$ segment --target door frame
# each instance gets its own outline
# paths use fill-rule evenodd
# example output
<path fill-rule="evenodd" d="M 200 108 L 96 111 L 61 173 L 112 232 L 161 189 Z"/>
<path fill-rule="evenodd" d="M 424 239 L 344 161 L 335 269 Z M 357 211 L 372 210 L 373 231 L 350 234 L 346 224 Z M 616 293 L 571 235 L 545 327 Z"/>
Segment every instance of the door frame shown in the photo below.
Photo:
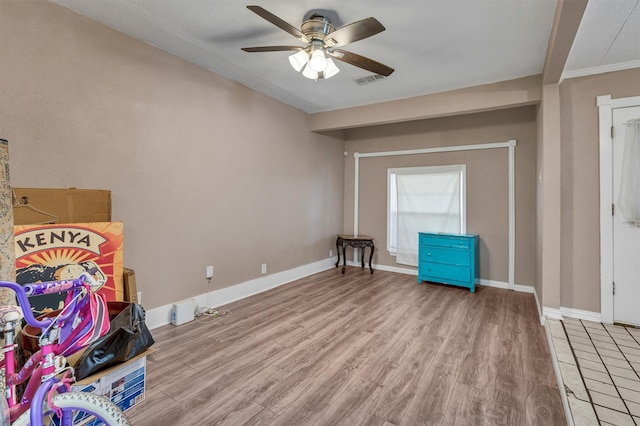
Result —
<path fill-rule="evenodd" d="M 613 276 L 613 220 L 612 216 L 613 194 L 613 152 L 612 141 L 613 109 L 640 106 L 640 96 L 614 99 L 609 95 L 603 95 L 596 98 L 599 116 L 599 157 L 600 179 L 600 277 L 601 299 L 601 322 L 606 323 L 613 323 L 614 317 Z"/>

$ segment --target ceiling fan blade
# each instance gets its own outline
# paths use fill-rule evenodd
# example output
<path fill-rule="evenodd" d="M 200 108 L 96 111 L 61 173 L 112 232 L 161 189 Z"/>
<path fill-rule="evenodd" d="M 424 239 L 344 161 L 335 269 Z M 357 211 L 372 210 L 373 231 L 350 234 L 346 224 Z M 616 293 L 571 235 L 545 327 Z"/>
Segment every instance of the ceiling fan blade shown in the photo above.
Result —
<path fill-rule="evenodd" d="M 394 69 L 374 60 L 354 53 L 339 49 L 328 52 L 333 57 L 341 61 L 386 77 L 390 75 L 394 72 Z"/>
<path fill-rule="evenodd" d="M 301 31 L 275 15 L 259 6 L 251 5 L 246 7 L 264 19 L 268 21 L 292 35 L 302 42 L 306 44 L 310 43 L 309 38 L 301 32 Z"/>
<path fill-rule="evenodd" d="M 262 52 L 285 51 L 292 51 L 303 50 L 303 47 L 295 46 L 265 46 L 261 47 L 253 47 L 241 48 L 243 51 L 252 53 L 255 52 Z"/>
<path fill-rule="evenodd" d="M 325 36 L 324 41 L 327 47 L 341 46 L 372 36 L 385 30 L 385 28 L 379 21 L 372 17 L 365 19 L 348 24 L 339 28 Z"/>

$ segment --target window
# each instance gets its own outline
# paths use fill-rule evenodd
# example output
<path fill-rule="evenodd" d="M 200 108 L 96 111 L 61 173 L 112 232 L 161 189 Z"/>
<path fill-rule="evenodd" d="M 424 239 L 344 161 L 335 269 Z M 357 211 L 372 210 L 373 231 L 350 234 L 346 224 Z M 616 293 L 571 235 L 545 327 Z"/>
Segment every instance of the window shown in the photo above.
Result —
<path fill-rule="evenodd" d="M 452 165 L 450 166 L 437 166 L 388 169 L 388 221 L 387 250 L 396 257 L 396 263 L 417 266 L 418 232 L 441 232 L 461 234 L 466 233 L 466 165 Z"/>

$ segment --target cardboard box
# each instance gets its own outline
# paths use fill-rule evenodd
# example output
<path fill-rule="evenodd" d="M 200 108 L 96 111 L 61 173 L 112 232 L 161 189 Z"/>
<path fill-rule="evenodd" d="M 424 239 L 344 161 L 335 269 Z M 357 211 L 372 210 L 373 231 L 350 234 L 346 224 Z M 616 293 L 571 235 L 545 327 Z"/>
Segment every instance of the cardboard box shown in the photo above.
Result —
<path fill-rule="evenodd" d="M 127 268 L 123 268 L 123 282 L 124 296 L 124 300 L 135 303 L 139 303 L 137 292 L 137 289 L 134 270 Z"/>
<path fill-rule="evenodd" d="M 89 392 L 107 397 L 123 411 L 127 410 L 143 401 L 145 397 L 146 369 L 146 358 L 153 350 L 148 350 L 143 353 L 124 363 L 118 365 L 74 383 L 71 387 L 71 391 L 76 391 Z M 74 420 L 74 425 L 78 424 L 96 426 L 104 424 L 98 421 L 91 421 L 87 418 Z"/>
<path fill-rule="evenodd" d="M 111 191 L 107 190 L 81 189 L 72 188 L 66 189 L 24 188 L 13 188 L 15 198 L 13 210 L 15 225 L 54 223 L 76 223 L 99 222 L 111 222 Z"/>

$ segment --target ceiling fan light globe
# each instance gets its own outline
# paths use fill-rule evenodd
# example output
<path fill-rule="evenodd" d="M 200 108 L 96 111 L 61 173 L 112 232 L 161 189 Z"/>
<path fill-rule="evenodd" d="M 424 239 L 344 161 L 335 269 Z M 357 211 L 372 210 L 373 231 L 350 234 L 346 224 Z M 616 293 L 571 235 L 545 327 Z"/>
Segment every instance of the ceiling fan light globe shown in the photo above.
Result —
<path fill-rule="evenodd" d="M 325 79 L 329 78 L 335 75 L 340 71 L 339 69 L 331 58 L 327 58 L 327 65 L 325 69 L 323 74 Z"/>
<path fill-rule="evenodd" d="M 322 49 L 317 49 L 312 52 L 308 65 L 316 72 L 320 72 L 324 71 L 327 65 L 327 59 Z"/>
<path fill-rule="evenodd" d="M 303 76 L 309 79 L 316 80 L 318 79 L 318 72 L 317 72 L 311 68 L 310 64 L 306 64 L 308 65 L 303 68 L 302 74 Z"/>
<path fill-rule="evenodd" d="M 307 52 L 303 50 L 301 50 L 294 54 L 289 56 L 290 63 L 294 69 L 299 73 L 307 63 L 309 59 Z"/>

